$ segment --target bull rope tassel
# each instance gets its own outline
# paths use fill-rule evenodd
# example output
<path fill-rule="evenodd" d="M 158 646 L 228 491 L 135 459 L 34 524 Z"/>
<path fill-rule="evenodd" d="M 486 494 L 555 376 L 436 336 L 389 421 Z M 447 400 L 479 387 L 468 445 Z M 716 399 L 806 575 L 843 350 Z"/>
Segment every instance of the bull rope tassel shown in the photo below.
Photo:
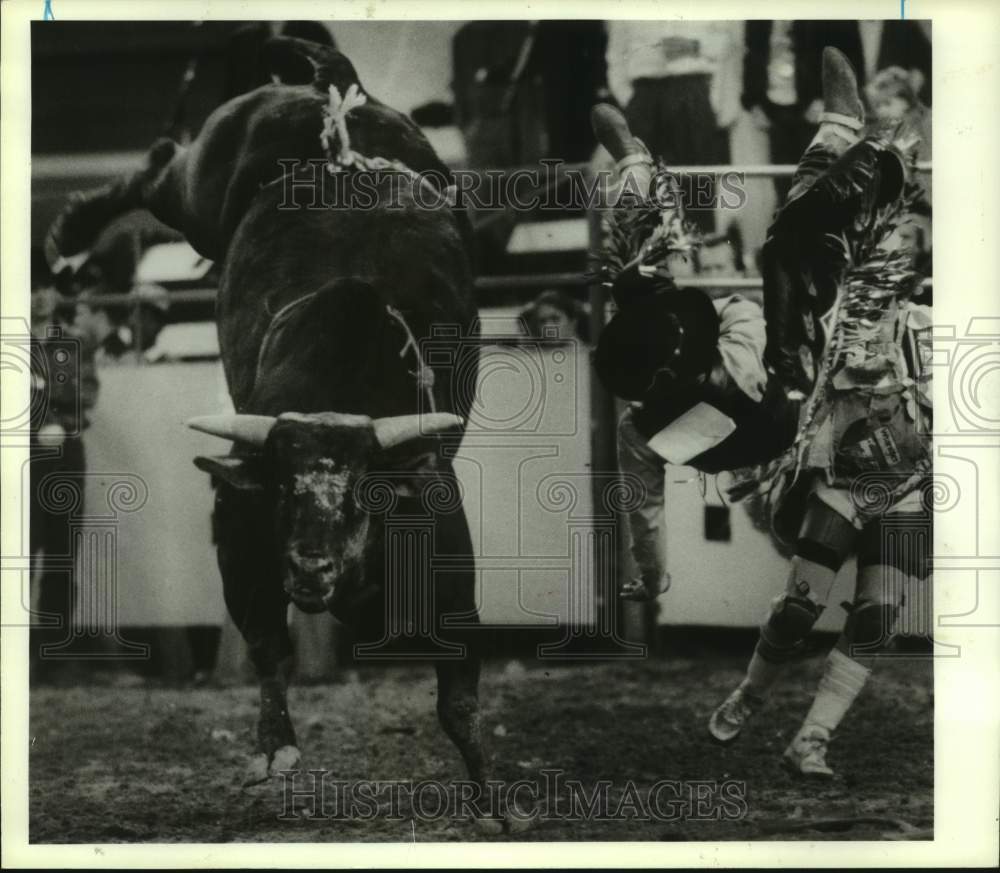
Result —
<path fill-rule="evenodd" d="M 343 98 L 335 85 L 329 85 L 329 99 L 324 111 L 324 125 L 320 136 L 322 145 L 328 156 L 327 168 L 329 172 L 336 173 L 358 164 L 360 157 L 350 148 L 350 138 L 347 126 L 347 116 L 353 109 L 365 105 L 367 97 L 356 84 L 351 84 Z"/>
<path fill-rule="evenodd" d="M 334 175 L 352 169 L 371 171 L 392 170 L 403 174 L 430 192 L 432 204 L 438 198 L 448 206 L 454 206 L 457 201 L 457 185 L 450 184 L 442 191 L 438 191 L 427 178 L 413 170 L 400 161 L 379 156 L 368 157 L 351 149 L 349 132 L 347 126 L 347 116 L 353 110 L 366 104 L 368 99 L 356 83 L 351 85 L 343 97 L 334 85 L 329 85 L 329 99 L 323 113 L 323 128 L 320 134 L 321 143 L 327 158 L 326 170 Z"/>
<path fill-rule="evenodd" d="M 406 335 L 406 340 L 398 355 L 402 359 L 411 348 L 417 364 L 417 369 L 408 371 L 415 378 L 418 388 L 424 391 L 427 399 L 429 410 L 433 413 L 437 411 L 433 390 L 435 380 L 434 372 L 425 362 L 420 352 L 414 336 L 401 312 L 387 303 L 386 310 L 389 315 L 401 325 Z"/>

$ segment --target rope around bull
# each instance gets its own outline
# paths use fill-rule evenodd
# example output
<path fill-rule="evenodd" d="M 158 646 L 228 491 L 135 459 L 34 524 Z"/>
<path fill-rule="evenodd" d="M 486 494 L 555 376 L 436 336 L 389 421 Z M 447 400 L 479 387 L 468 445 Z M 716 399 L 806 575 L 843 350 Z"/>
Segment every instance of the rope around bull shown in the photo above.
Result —
<path fill-rule="evenodd" d="M 378 156 L 369 158 L 351 149 L 346 117 L 353 109 L 365 105 L 368 97 L 358 89 L 357 84 L 352 84 L 343 97 L 334 85 L 329 85 L 329 102 L 324 108 L 324 124 L 319 138 L 327 157 L 327 170 L 332 174 L 354 170 L 373 171 L 394 170 L 431 189 L 434 194 L 440 194 L 425 178 L 397 160 L 389 160 Z M 414 335 L 401 311 L 387 303 L 385 309 L 390 318 L 402 327 L 406 338 L 399 352 L 401 359 L 411 350 L 417 367 L 409 372 L 414 378 L 418 388 L 424 391 L 429 411 L 434 414 L 437 410 L 434 394 L 434 371 L 426 364 Z M 259 348 L 254 383 L 258 379 L 274 334 L 284 325 L 299 306 L 312 300 L 318 292 L 311 292 L 286 304 L 272 317 Z"/>

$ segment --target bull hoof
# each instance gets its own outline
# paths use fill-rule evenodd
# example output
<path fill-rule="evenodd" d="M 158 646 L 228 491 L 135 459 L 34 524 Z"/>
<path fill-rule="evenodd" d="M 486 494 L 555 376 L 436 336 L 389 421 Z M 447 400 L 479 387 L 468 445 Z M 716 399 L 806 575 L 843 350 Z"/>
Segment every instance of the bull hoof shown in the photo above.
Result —
<path fill-rule="evenodd" d="M 277 775 L 281 772 L 295 769 L 302 758 L 300 752 L 296 746 L 286 745 L 278 749 L 273 756 L 269 768 L 269 774 L 273 776 Z"/>
<path fill-rule="evenodd" d="M 277 775 L 281 772 L 295 769 L 301 758 L 298 748 L 290 745 L 281 747 L 269 757 L 266 753 L 256 753 L 250 759 L 246 768 L 242 784 L 244 788 L 260 784 Z"/>

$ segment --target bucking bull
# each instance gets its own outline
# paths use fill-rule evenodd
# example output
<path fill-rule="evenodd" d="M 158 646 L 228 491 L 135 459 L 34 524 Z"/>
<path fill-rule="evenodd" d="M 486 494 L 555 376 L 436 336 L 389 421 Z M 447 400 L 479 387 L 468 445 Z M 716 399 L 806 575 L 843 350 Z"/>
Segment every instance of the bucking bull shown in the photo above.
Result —
<path fill-rule="evenodd" d="M 51 259 L 84 252 L 110 218 L 140 207 L 183 233 L 197 252 L 221 265 L 217 312 L 221 357 L 236 414 L 201 417 L 191 426 L 233 441 L 230 455 L 195 459 L 216 481 L 216 542 L 227 608 L 246 641 L 260 682 L 260 718 L 248 784 L 296 766 L 300 756 L 285 697 L 293 655 L 285 614 L 290 601 L 306 612 L 330 611 L 368 641 L 417 634 L 436 663 L 440 723 L 459 749 L 473 781 L 483 784 L 490 776 L 480 737 L 475 587 L 471 541 L 447 447 L 456 448 L 474 396 L 476 349 L 467 341 L 475 321 L 468 228 L 463 214 L 446 203 L 428 209 L 412 174 L 395 174 L 392 203 L 375 202 L 370 208 L 310 208 L 309 194 L 289 209 L 286 168 L 331 158 L 321 137 L 332 84 L 341 96 L 360 84 L 350 60 L 331 48 L 296 39 L 272 38 L 265 55 L 274 82 L 219 106 L 189 147 L 162 139 L 148 152 L 145 168 L 71 202 L 52 227 L 47 244 Z M 448 172 L 414 122 L 369 96 L 344 117 L 352 150 L 448 180 Z M 427 555 L 397 555 L 390 543 L 389 515 L 432 519 L 432 554 L 447 556 L 446 567 L 417 566 Z M 428 368 L 419 349 L 436 324 L 453 328 L 449 366 Z M 419 600 L 411 616 L 399 613 L 415 592 Z M 304 186 L 301 165 L 294 191 L 302 196 Z"/>

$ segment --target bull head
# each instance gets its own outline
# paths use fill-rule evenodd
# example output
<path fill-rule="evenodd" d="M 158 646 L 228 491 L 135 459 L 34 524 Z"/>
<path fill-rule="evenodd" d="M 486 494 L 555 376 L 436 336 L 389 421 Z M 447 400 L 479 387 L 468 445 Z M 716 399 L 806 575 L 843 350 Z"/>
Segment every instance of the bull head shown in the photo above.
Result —
<path fill-rule="evenodd" d="M 443 413 L 377 418 L 336 413 L 285 413 L 277 417 L 236 414 L 198 417 L 187 422 L 190 428 L 234 441 L 238 448 L 260 450 L 255 453 L 214 458 L 196 457 L 195 465 L 239 490 L 258 490 L 273 499 L 276 542 L 283 559 L 283 583 L 287 594 L 305 612 L 318 612 L 331 607 L 338 590 L 355 587 L 363 578 L 370 518 L 355 498 L 355 485 L 385 451 L 410 442 L 461 427 L 463 418 Z M 402 477 L 397 490 L 407 494 L 407 481 Z"/>

